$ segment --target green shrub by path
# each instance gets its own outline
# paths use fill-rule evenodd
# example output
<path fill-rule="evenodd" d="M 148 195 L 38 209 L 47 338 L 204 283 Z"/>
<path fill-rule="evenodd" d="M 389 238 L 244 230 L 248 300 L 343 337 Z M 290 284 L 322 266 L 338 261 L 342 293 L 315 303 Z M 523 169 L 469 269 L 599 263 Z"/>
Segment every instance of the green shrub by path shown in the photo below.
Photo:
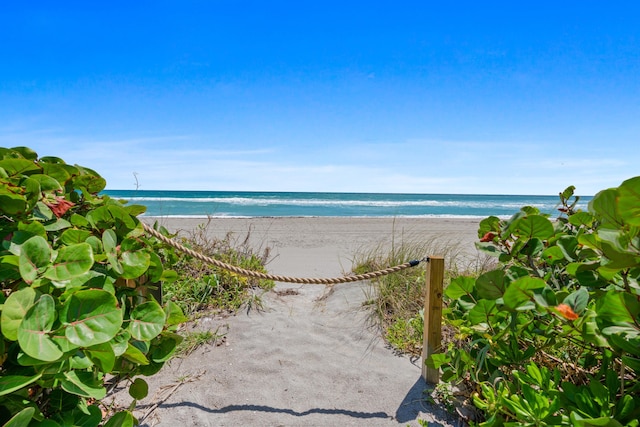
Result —
<path fill-rule="evenodd" d="M 99 174 L 88 168 L 67 164 L 57 157 L 40 157 L 27 147 L 0 148 L 0 332 L 0 423 L 13 426 L 44 425 L 48 426 L 65 425 L 97 426 L 105 422 L 99 402 L 107 393 L 106 382 L 128 381 L 130 394 L 135 401 L 146 396 L 147 387 L 140 375 L 153 375 L 169 359 L 182 339 L 174 330 L 185 319 L 179 307 L 170 302 L 163 307 L 151 297 L 152 283 L 174 279 L 177 275 L 163 266 L 163 258 L 176 256 L 146 236 L 137 217 L 145 207 L 126 204 L 99 194 L 107 184 Z M 132 425 L 136 422 L 130 411 L 119 411 L 103 425 Z"/>
<path fill-rule="evenodd" d="M 261 305 L 260 296 L 256 294 L 256 290 L 264 291 L 273 289 L 274 281 L 252 279 L 215 267 L 177 251 L 172 262 L 173 267 L 177 272 L 177 279 L 163 288 L 165 297 L 179 305 L 186 314 L 192 316 L 203 310 L 228 311 L 233 312 L 244 306 L 249 308 Z M 270 252 L 268 248 L 255 248 L 249 244 L 251 231 L 250 229 L 244 239 L 235 238 L 230 232 L 223 239 L 211 237 L 207 230 L 211 225 L 211 219 L 205 223 L 200 225 L 185 236 L 180 237 L 182 244 L 199 253 L 245 269 L 266 273 L 265 265 L 268 261 Z"/>
<path fill-rule="evenodd" d="M 469 400 L 481 411 L 481 426 L 521 425 L 528 426 L 570 425 L 579 426 L 638 426 L 640 416 L 640 222 L 640 176 L 623 182 L 619 187 L 601 191 L 589 203 L 588 211 L 577 210 L 573 186 L 560 193 L 560 218 L 552 221 L 533 207 L 524 207 L 506 221 L 492 216 L 480 222 L 478 247 L 499 259 L 499 267 L 478 276 L 463 276 L 453 279 L 444 292 L 450 304 L 445 313 L 446 320 L 456 331 L 456 340 L 429 361 L 430 365 L 442 368 L 442 379 L 469 389 Z"/>

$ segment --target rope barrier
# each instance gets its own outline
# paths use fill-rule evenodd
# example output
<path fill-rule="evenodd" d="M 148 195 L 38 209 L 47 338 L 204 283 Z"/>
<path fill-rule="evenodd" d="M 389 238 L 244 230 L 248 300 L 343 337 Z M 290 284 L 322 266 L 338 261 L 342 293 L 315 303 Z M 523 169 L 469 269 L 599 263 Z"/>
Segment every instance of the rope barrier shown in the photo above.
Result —
<path fill-rule="evenodd" d="M 146 232 L 156 238 L 170 246 L 191 256 L 202 261 L 226 270 L 246 277 L 290 283 L 307 284 L 317 284 L 332 285 L 373 279 L 394 273 L 412 267 L 416 266 L 423 261 L 428 262 L 428 257 L 421 260 L 414 260 L 384 269 L 362 274 L 330 278 L 302 278 L 276 275 L 249 270 L 229 264 L 194 251 L 175 241 L 165 236 L 143 222 L 142 224 Z"/>

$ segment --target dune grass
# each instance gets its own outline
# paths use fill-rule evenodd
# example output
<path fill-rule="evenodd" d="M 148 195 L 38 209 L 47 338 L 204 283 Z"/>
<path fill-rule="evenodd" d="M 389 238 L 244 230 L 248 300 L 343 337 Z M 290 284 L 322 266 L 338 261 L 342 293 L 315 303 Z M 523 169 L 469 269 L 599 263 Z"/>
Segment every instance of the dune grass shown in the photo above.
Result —
<path fill-rule="evenodd" d="M 252 308 L 261 306 L 260 294 L 272 288 L 275 284 L 271 281 L 248 278 L 210 265 L 180 252 L 176 252 L 173 267 L 179 279 L 164 286 L 164 296 L 178 304 L 187 316 L 194 317 L 199 311 L 208 310 L 234 312 L 243 307 Z M 270 255 L 270 248 L 260 246 L 254 248 L 251 244 L 251 229 L 243 236 L 237 236 L 228 232 L 223 239 L 212 237 L 208 230 L 212 225 L 212 218 L 180 238 L 182 244 L 202 254 L 242 268 L 266 273 L 265 267 Z"/>
<path fill-rule="evenodd" d="M 396 351 L 416 356 L 420 355 L 422 350 L 424 321 L 423 314 L 424 297 L 426 289 L 424 264 L 373 280 L 366 303 L 371 307 L 374 321 L 379 325 L 386 340 Z M 462 274 L 477 274 L 486 270 L 493 261 L 484 256 L 478 255 L 473 256 L 466 253 L 459 242 L 443 236 L 426 241 L 422 235 L 404 234 L 395 237 L 390 245 L 382 245 L 357 252 L 353 259 L 353 270 L 356 274 L 379 269 L 417 259 L 422 259 L 426 256 L 442 256 L 445 261 L 445 287 L 452 278 Z"/>

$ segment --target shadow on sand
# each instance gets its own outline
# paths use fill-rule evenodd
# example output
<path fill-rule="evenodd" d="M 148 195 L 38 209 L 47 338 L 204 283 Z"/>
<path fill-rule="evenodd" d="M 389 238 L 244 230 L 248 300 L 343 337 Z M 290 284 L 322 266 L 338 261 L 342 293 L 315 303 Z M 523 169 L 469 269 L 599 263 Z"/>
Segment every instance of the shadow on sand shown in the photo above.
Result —
<path fill-rule="evenodd" d="M 399 423 L 407 423 L 415 420 L 419 417 L 420 413 L 428 413 L 436 419 L 448 425 L 459 423 L 453 421 L 454 417 L 447 412 L 444 408 L 439 405 L 430 403 L 427 399 L 428 396 L 433 389 L 431 385 L 427 384 L 425 380 L 420 376 L 408 392 L 395 413 L 395 420 Z M 439 423 L 429 422 L 429 426 L 443 426 Z"/>
<path fill-rule="evenodd" d="M 208 408 L 192 402 L 180 402 L 178 403 L 164 404 L 159 406 L 166 409 L 180 407 L 188 407 L 212 414 L 224 414 L 232 412 L 243 411 L 270 413 L 279 413 L 297 417 L 302 417 L 313 414 L 340 415 L 361 419 L 392 419 L 392 417 L 384 412 L 362 412 L 344 409 L 336 409 L 314 408 L 304 411 L 297 411 L 285 408 L 279 408 L 263 405 L 244 404 L 242 405 L 230 405 L 220 408 Z"/>
<path fill-rule="evenodd" d="M 418 419 L 420 413 L 428 413 L 438 420 L 450 423 L 452 418 L 443 409 L 426 401 L 426 393 L 433 389 L 420 376 L 408 392 L 396 411 L 395 416 L 384 412 L 365 412 L 346 409 L 330 408 L 313 408 L 303 411 L 298 411 L 286 408 L 280 408 L 264 405 L 246 404 L 230 405 L 219 408 L 209 408 L 196 403 L 187 401 L 183 402 L 161 404 L 160 407 L 166 409 L 185 407 L 211 414 L 227 414 L 233 412 L 277 413 L 300 418 L 315 414 L 345 416 L 362 420 L 373 419 L 395 421 L 401 424 L 409 423 Z M 443 424 L 430 422 L 429 425 L 434 427 L 443 426 Z"/>

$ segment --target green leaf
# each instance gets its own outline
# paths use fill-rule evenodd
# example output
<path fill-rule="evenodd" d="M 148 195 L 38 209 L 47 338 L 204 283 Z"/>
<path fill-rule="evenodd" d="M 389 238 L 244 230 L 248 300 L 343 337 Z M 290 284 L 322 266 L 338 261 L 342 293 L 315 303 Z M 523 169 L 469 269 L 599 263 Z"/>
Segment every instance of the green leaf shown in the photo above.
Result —
<path fill-rule="evenodd" d="M 561 236 L 557 241 L 557 245 L 563 253 L 565 259 L 570 262 L 574 262 L 577 258 L 576 252 L 578 248 L 578 239 L 574 236 Z"/>
<path fill-rule="evenodd" d="M 35 408 L 31 407 L 28 407 L 23 409 L 11 418 L 8 422 L 3 425 L 3 427 L 27 427 L 35 414 Z"/>
<path fill-rule="evenodd" d="M 116 357 L 118 357 L 125 353 L 127 349 L 129 338 L 130 340 L 131 336 L 129 332 L 125 330 L 121 330 L 109 343 L 111 346 Z"/>
<path fill-rule="evenodd" d="M 475 246 L 478 250 L 487 254 L 494 257 L 498 257 L 509 256 L 502 252 L 495 244 L 488 242 L 475 242 Z"/>
<path fill-rule="evenodd" d="M 552 246 L 545 249 L 542 253 L 541 257 L 548 263 L 552 265 L 560 261 L 565 259 L 564 253 L 560 247 L 556 246 Z"/>
<path fill-rule="evenodd" d="M 113 269 L 118 275 L 122 275 L 123 271 L 123 267 L 118 259 L 117 250 L 117 235 L 112 229 L 108 229 L 103 232 L 102 239 L 102 244 L 108 260 L 110 264 Z"/>
<path fill-rule="evenodd" d="M 54 159 L 51 157 L 45 157 L 41 159 L 41 165 L 45 174 L 55 179 L 64 186 L 71 177 L 71 176 L 78 173 L 78 169 L 73 166 L 65 164 L 61 159 L 57 159 L 61 161 L 52 162 L 46 161 L 49 159 Z"/>
<path fill-rule="evenodd" d="M 64 330 L 56 330 L 52 335 L 52 339 L 61 350 L 64 354 L 65 353 L 69 352 L 78 348 L 78 346 L 72 343 L 68 340 L 64 334 Z"/>
<path fill-rule="evenodd" d="M 519 237 L 528 239 L 537 238 L 543 240 L 547 239 L 554 235 L 554 230 L 553 225 L 549 219 L 540 215 L 529 215 L 518 220 L 515 225 L 514 230 L 514 234 Z"/>
<path fill-rule="evenodd" d="M 18 232 L 14 233 L 13 237 L 10 242 L 20 245 L 27 241 L 30 238 L 34 236 L 40 236 L 45 239 L 47 239 L 47 233 L 44 225 L 37 221 L 33 221 L 26 223 L 21 221 L 18 225 Z"/>
<path fill-rule="evenodd" d="M 451 362 L 451 356 L 445 353 L 434 353 L 428 357 L 427 361 L 425 362 L 427 366 L 433 369 L 438 369 L 442 366 L 446 364 Z"/>
<path fill-rule="evenodd" d="M 71 223 L 66 220 L 62 218 L 57 218 L 55 222 L 47 224 L 44 229 L 49 232 L 55 232 L 63 230 L 71 227 Z"/>
<path fill-rule="evenodd" d="M 89 271 L 93 265 L 94 261 L 93 254 L 91 247 L 88 243 L 81 243 L 69 246 L 63 246 L 58 252 L 58 254 L 52 266 L 46 271 L 44 276 L 54 281 L 60 282 L 70 280 L 75 277 L 81 276 Z"/>
<path fill-rule="evenodd" d="M 612 290 L 607 292 L 604 296 L 599 297 L 597 301 L 597 320 L 604 321 L 613 325 L 624 326 L 635 323 L 635 319 L 638 319 L 640 312 L 640 303 L 635 295 L 627 293 Z"/>
<path fill-rule="evenodd" d="M 56 388 L 51 391 L 48 397 L 49 401 L 49 406 L 53 411 L 58 412 L 72 412 L 78 405 L 81 399 L 76 395 L 70 394 L 66 392 L 60 388 Z M 42 427 L 40 424 L 38 427 Z"/>
<path fill-rule="evenodd" d="M 165 269 L 162 273 L 160 280 L 161 281 L 165 283 L 170 283 L 175 282 L 178 278 L 179 277 L 176 271 L 175 270 L 171 270 Z"/>
<path fill-rule="evenodd" d="M 602 217 L 603 223 L 606 226 L 613 226 L 617 227 L 622 225 L 624 222 L 618 211 L 617 207 L 618 189 L 607 189 L 597 193 L 589 203 L 589 210 L 597 214 Z"/>
<path fill-rule="evenodd" d="M 113 415 L 107 422 L 103 427 L 133 427 L 135 424 L 135 419 L 131 413 L 127 411 L 122 411 Z"/>
<path fill-rule="evenodd" d="M 6 395 L 23 388 L 36 381 L 43 375 L 38 373 L 38 375 L 30 376 L 8 375 L 0 376 L 0 396 Z"/>
<path fill-rule="evenodd" d="M 620 399 L 618 399 L 615 409 L 616 418 L 622 420 L 628 420 L 632 419 L 634 410 L 636 409 L 636 405 L 634 397 L 630 394 L 626 394 Z M 627 426 L 631 426 L 632 424 L 628 422 Z M 623 355 L 623 360 L 625 359 Z M 636 422 L 636 427 L 638 425 Z M 637 416 L 634 418 L 638 418 Z"/>
<path fill-rule="evenodd" d="M 476 280 L 476 287 L 479 296 L 484 299 L 493 300 L 503 297 L 505 291 L 504 276 L 504 272 L 501 270 L 493 270 L 480 275 Z"/>
<path fill-rule="evenodd" d="M 112 371 L 114 367 L 116 358 L 113 347 L 108 343 L 102 343 L 86 348 L 85 352 L 95 365 L 97 365 L 102 372 L 108 373 Z"/>
<path fill-rule="evenodd" d="M 42 174 L 34 174 L 29 177 L 33 179 L 39 183 L 40 188 L 42 192 L 59 192 L 63 191 L 63 189 L 59 182 L 54 178 L 48 175 Z"/>
<path fill-rule="evenodd" d="M 37 359 L 49 362 L 55 361 L 61 358 L 63 353 L 51 338 L 50 334 L 56 317 L 55 302 L 51 295 L 43 294 L 31 307 L 27 312 L 23 320 L 18 327 L 18 341 L 22 350 L 28 355 Z"/>
<path fill-rule="evenodd" d="M 75 213 L 71 215 L 70 220 L 70 221 L 73 226 L 83 228 L 91 226 L 89 222 L 85 217 Z"/>
<path fill-rule="evenodd" d="M 632 369 L 638 374 L 640 373 L 640 358 L 636 357 L 632 357 L 627 355 L 623 355 L 622 357 L 622 361 L 624 362 L 626 366 Z"/>
<path fill-rule="evenodd" d="M 111 214 L 106 206 L 101 206 L 94 209 L 87 213 L 86 218 L 89 222 L 93 228 L 109 231 L 113 232 L 112 227 L 116 224 Z"/>
<path fill-rule="evenodd" d="M 65 288 L 69 290 L 76 288 L 84 287 L 85 289 L 92 288 L 96 288 L 108 290 L 113 293 L 109 288 L 116 280 L 111 277 L 94 270 L 90 270 L 83 275 L 72 278 L 69 282 L 65 282 Z"/>
<path fill-rule="evenodd" d="M 8 191 L 0 187 L 0 212 L 9 216 L 11 216 L 24 213 L 27 209 L 27 201 L 24 196 Z"/>
<path fill-rule="evenodd" d="M 561 199 L 566 201 L 567 200 L 572 196 L 573 196 L 575 190 L 575 186 L 572 185 L 568 187 L 561 193 L 560 194 Z"/>
<path fill-rule="evenodd" d="M 582 325 L 582 332 L 585 342 L 592 343 L 599 347 L 608 347 L 609 345 L 607 340 L 602 334 L 600 329 L 597 324 L 596 320 L 596 316 L 595 312 L 591 311 L 586 311 L 583 317 Z"/>
<path fill-rule="evenodd" d="M 95 257 L 95 256 L 99 254 L 103 254 L 104 250 L 103 245 L 101 239 L 95 236 L 92 235 L 87 238 L 85 242 L 89 244 L 91 247 Z M 96 261 L 95 258 L 94 258 L 94 261 Z"/>
<path fill-rule="evenodd" d="M 122 206 L 113 204 L 108 206 L 108 209 L 112 216 L 116 221 L 117 227 L 123 227 L 127 230 L 132 230 L 137 227 L 138 223 L 134 217 L 125 210 Z"/>
<path fill-rule="evenodd" d="M 122 255 L 120 259 L 123 271 L 122 277 L 126 279 L 134 279 L 143 275 L 149 267 L 151 258 L 148 252 L 144 251 L 137 251 L 133 252 L 127 251 L 122 253 Z"/>
<path fill-rule="evenodd" d="M 138 216 L 146 212 L 147 211 L 147 207 L 143 205 L 126 205 L 124 208 L 127 213 L 132 216 Z"/>
<path fill-rule="evenodd" d="M 581 211 L 583 212 L 578 212 L 572 215 L 568 219 L 569 223 L 576 227 L 580 227 L 585 226 L 583 227 L 589 228 L 593 225 L 594 217 L 592 213 Z"/>
<path fill-rule="evenodd" d="M 459 276 L 454 278 L 451 282 L 446 288 L 444 292 L 446 296 L 452 300 L 456 300 L 465 295 L 471 295 L 473 291 L 475 283 L 475 279 L 473 277 L 465 276 Z"/>
<path fill-rule="evenodd" d="M 19 260 L 19 268 L 22 278 L 28 283 L 35 281 L 39 274 L 43 272 L 51 263 L 51 249 L 47 240 L 40 236 L 34 236 L 21 245 Z"/>
<path fill-rule="evenodd" d="M 563 303 L 571 307 L 573 311 L 577 314 L 581 314 L 586 307 L 589 299 L 589 294 L 586 288 L 582 287 L 577 290 L 573 292 L 564 299 Z"/>
<path fill-rule="evenodd" d="M 134 363 L 142 365 L 148 365 L 149 361 L 142 351 L 137 348 L 130 343 L 127 343 L 127 348 L 123 355 L 126 359 Z"/>
<path fill-rule="evenodd" d="M 140 365 L 138 368 L 138 372 L 142 375 L 147 376 L 151 376 L 156 374 L 162 369 L 163 365 L 163 363 L 159 363 L 151 362 L 146 365 Z"/>
<path fill-rule="evenodd" d="M 150 264 L 148 269 L 146 273 L 148 278 L 148 282 L 155 283 L 159 282 L 162 278 L 164 270 L 163 264 L 161 259 L 156 252 L 150 252 Z"/>
<path fill-rule="evenodd" d="M 500 223 L 500 219 L 494 215 L 489 217 L 485 218 L 479 223 L 478 234 L 478 238 L 485 237 L 486 233 L 491 232 L 499 234 L 501 228 Z"/>
<path fill-rule="evenodd" d="M 19 326 L 29 309 L 35 302 L 37 295 L 35 290 L 31 288 L 24 288 L 24 289 L 11 293 L 5 302 L 1 312 L 0 321 L 0 328 L 5 338 L 11 341 L 16 341 L 18 338 L 18 330 Z"/>
<path fill-rule="evenodd" d="M 504 303 L 506 307 L 512 310 L 522 309 L 528 307 L 527 303 L 533 299 L 533 290 L 542 289 L 546 285 L 544 281 L 538 278 L 526 277 L 522 277 L 511 283 L 506 290 L 503 297 Z"/>
<path fill-rule="evenodd" d="M 90 194 L 96 194 L 103 190 L 106 185 L 106 181 L 100 176 L 96 172 L 84 167 L 79 167 L 79 169 L 83 174 L 74 178 L 73 182 L 74 186 L 79 188 L 84 189 Z"/>
<path fill-rule="evenodd" d="M 84 409 L 79 408 L 73 411 L 74 418 L 73 427 L 95 427 L 101 423 L 102 419 L 102 411 L 98 405 L 90 405 Z"/>
<path fill-rule="evenodd" d="M 602 261 L 602 265 L 612 269 L 619 269 L 633 267 L 640 264 L 640 259 L 635 251 L 628 250 L 630 242 L 629 235 L 621 230 L 617 230 L 601 228 L 594 234 L 596 241 L 596 246 L 603 252 L 606 259 Z"/>
<path fill-rule="evenodd" d="M 158 338 L 160 339 L 154 341 L 150 354 L 151 362 L 160 363 L 167 361 L 174 353 L 177 347 L 182 341 L 183 337 L 177 334 L 171 333 L 164 333 Z"/>
<path fill-rule="evenodd" d="M 570 425 L 577 427 L 624 427 L 621 423 L 609 417 L 589 418 L 584 418 L 580 416 L 577 412 L 571 412 L 570 417 L 572 424 Z"/>
<path fill-rule="evenodd" d="M 472 325 L 476 325 L 484 323 L 490 326 L 492 325 L 491 318 L 494 317 L 497 311 L 496 306 L 496 302 L 491 300 L 482 299 L 469 311 L 468 316 L 469 323 Z"/>
<path fill-rule="evenodd" d="M 129 393 L 134 399 L 139 400 L 144 399 L 148 394 L 148 384 L 144 379 L 140 378 L 136 378 L 130 386 L 129 389 Z"/>
<path fill-rule="evenodd" d="M 155 301 L 149 301 L 135 307 L 131 314 L 131 321 L 129 327 L 132 337 L 141 341 L 147 341 L 152 339 L 159 335 L 163 328 L 166 318 L 165 314 L 161 306 Z"/>
<path fill-rule="evenodd" d="M 70 369 L 85 370 L 91 368 L 95 365 L 90 358 L 82 351 L 76 351 L 73 355 L 70 360 L 69 367 Z"/>
<path fill-rule="evenodd" d="M 640 354 L 640 329 L 631 325 L 629 326 L 610 326 L 602 328 L 602 333 L 607 339 L 609 343 L 625 352 L 632 354 Z"/>
<path fill-rule="evenodd" d="M 182 310 L 179 305 L 172 301 L 170 301 L 165 305 L 164 309 L 166 317 L 166 322 L 167 326 L 174 326 L 186 322 L 188 319 L 184 314 Z"/>
<path fill-rule="evenodd" d="M 16 147 L 12 147 L 10 150 L 20 154 L 25 159 L 33 161 L 37 159 L 38 157 L 37 153 L 32 149 L 28 147 L 23 146 L 20 146 Z"/>
<path fill-rule="evenodd" d="M 17 158 L 11 159 L 4 159 L 0 160 L 0 167 L 6 171 L 9 176 L 23 175 L 27 175 L 32 174 L 36 172 L 40 172 L 40 168 L 31 160 Z"/>
<path fill-rule="evenodd" d="M 27 201 L 27 209 L 29 210 L 33 209 L 38 202 L 41 196 L 41 192 L 39 183 L 35 180 L 29 177 L 23 180 L 19 183 L 23 189 L 25 198 Z"/>
<path fill-rule="evenodd" d="M 532 257 L 538 256 L 544 249 L 544 244 L 542 240 L 538 238 L 533 238 L 529 240 L 519 252 L 523 254 Z"/>
<path fill-rule="evenodd" d="M 628 224 L 634 226 L 640 226 L 640 175 L 623 182 L 618 188 L 619 199 L 617 200 L 618 204 L 618 210 L 623 220 Z"/>
<path fill-rule="evenodd" d="M 88 347 L 110 341 L 119 331 L 122 324 L 122 311 L 118 308 L 116 297 L 107 291 L 98 289 L 76 291 L 67 301 L 60 314 L 61 320 L 66 326 L 65 335 L 72 343 L 82 347 Z"/>
<path fill-rule="evenodd" d="M 102 382 L 97 380 L 92 372 L 86 372 L 73 370 L 64 373 L 60 381 L 63 389 L 69 393 L 84 397 L 100 400 L 106 396 L 106 389 L 103 387 Z"/>

